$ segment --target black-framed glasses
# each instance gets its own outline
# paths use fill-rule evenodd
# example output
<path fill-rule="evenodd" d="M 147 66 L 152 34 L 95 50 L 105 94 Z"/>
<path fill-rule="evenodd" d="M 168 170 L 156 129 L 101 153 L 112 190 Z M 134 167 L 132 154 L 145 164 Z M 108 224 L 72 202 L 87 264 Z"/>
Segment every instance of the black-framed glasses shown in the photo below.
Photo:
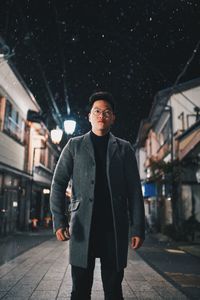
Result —
<path fill-rule="evenodd" d="M 93 110 L 92 108 L 92 113 L 93 115 L 98 117 L 99 116 L 102 114 L 102 116 L 106 118 L 110 118 L 113 113 L 112 111 L 108 109 L 103 111 L 104 110 L 97 109 L 99 108 L 94 108 Z"/>

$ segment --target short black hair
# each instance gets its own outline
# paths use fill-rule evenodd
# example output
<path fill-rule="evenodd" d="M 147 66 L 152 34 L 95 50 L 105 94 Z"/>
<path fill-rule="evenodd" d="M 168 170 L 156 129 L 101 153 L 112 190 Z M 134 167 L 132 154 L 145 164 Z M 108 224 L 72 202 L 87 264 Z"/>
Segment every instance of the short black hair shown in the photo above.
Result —
<path fill-rule="evenodd" d="M 89 109 L 91 110 L 95 101 L 102 100 L 104 100 L 109 103 L 114 113 L 115 111 L 115 101 L 111 93 L 110 93 L 106 91 L 97 91 L 99 92 L 94 92 L 89 98 Z"/>

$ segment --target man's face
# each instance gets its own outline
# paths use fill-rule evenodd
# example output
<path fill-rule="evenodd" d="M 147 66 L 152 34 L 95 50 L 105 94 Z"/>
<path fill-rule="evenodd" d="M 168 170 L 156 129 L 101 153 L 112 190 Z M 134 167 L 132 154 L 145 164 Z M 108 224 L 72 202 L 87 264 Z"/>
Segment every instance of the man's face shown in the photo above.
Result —
<path fill-rule="evenodd" d="M 98 135 L 103 135 L 107 133 L 110 129 L 111 125 L 114 123 L 115 117 L 115 116 L 110 105 L 107 101 L 103 100 L 98 100 L 96 101 L 95 101 L 89 114 L 89 120 L 91 124 L 93 132 Z"/>

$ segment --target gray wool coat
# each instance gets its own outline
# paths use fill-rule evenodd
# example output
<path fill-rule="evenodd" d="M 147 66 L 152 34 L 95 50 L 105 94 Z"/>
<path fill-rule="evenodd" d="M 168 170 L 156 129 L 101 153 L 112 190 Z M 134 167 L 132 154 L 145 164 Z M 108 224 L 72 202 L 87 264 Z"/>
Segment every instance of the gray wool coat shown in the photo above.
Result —
<path fill-rule="evenodd" d="M 60 155 L 54 174 L 51 188 L 50 203 L 53 219 L 54 229 L 55 231 L 60 228 L 69 226 L 71 235 L 69 243 L 70 250 L 69 263 L 83 268 L 87 268 L 90 232 L 94 200 L 95 166 L 95 160 L 93 147 L 89 132 L 84 135 L 70 139 Z M 117 268 L 119 270 L 127 266 L 128 238 L 129 226 L 131 232 L 131 236 L 139 236 L 144 239 L 145 224 L 144 219 L 144 206 L 139 175 L 134 152 L 129 142 L 118 138 L 110 133 L 107 151 L 107 175 L 108 183 L 111 199 L 114 227 Z M 64 207 L 66 188 L 70 179 L 72 179 L 72 197 L 70 206 L 71 216 L 69 225 Z M 105 217 L 102 216 L 102 223 Z"/>

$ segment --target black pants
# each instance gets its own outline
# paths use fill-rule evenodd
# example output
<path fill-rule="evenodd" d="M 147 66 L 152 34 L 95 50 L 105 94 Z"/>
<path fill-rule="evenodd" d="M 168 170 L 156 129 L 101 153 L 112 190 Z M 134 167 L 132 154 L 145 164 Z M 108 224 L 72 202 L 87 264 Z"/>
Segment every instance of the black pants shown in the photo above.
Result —
<path fill-rule="evenodd" d="M 91 292 L 93 281 L 93 276 L 95 264 L 95 257 L 91 257 L 89 261 L 88 268 L 86 269 L 74 266 L 71 266 L 72 278 L 73 285 L 72 287 L 71 300 L 91 300 Z M 116 268 L 112 268 L 106 264 L 103 258 L 100 258 L 101 262 L 101 274 L 104 292 L 105 296 L 105 300 L 123 300 L 122 292 L 122 288 L 121 284 L 123 279 L 124 274 L 124 270 L 117 272 Z"/>

